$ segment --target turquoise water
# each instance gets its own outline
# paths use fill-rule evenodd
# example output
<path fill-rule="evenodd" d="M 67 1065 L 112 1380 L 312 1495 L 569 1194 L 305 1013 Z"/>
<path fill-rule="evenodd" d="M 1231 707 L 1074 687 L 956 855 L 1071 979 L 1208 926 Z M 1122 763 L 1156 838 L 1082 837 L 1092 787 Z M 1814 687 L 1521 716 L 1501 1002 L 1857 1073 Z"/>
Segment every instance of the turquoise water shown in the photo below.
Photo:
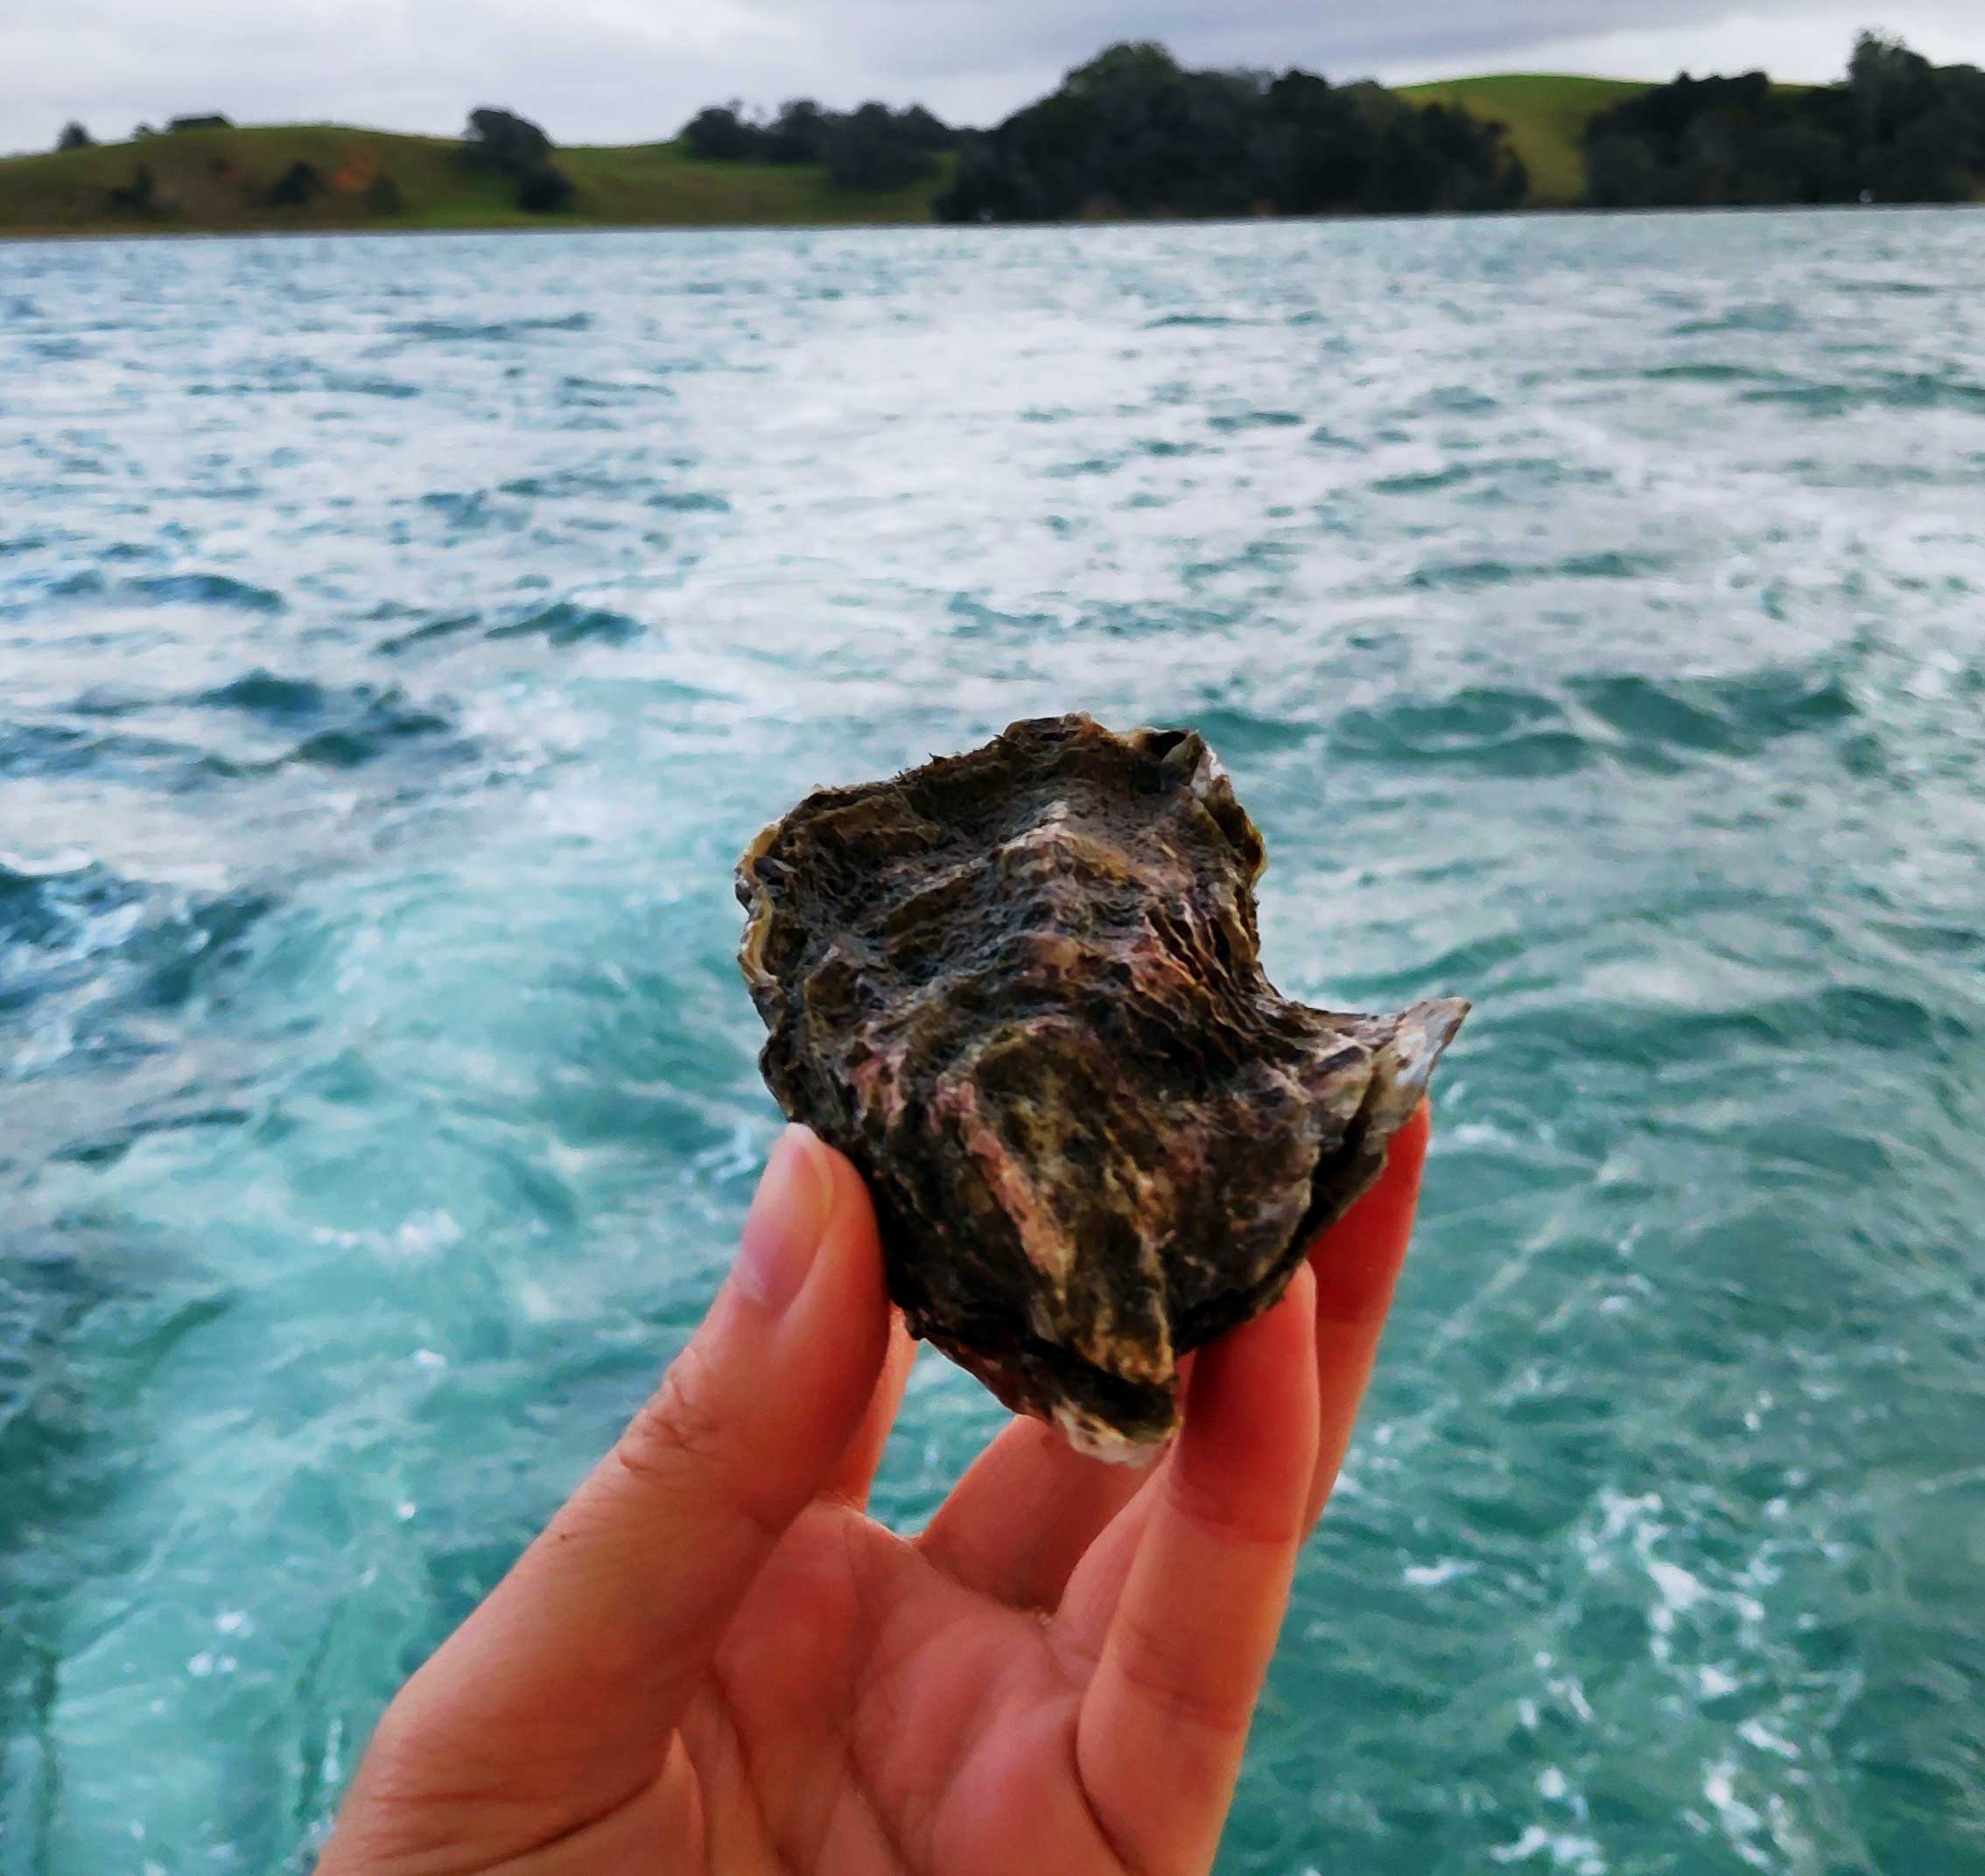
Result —
<path fill-rule="evenodd" d="M 1347 1482 L 1304 1565 L 1222 1871 L 1939 1876 L 1985 1865 L 1985 217 L 1887 213 L 1030 232 L 501 237 L 0 247 L 0 1873 L 300 1870 L 382 1703 L 604 1446 L 712 1293 L 776 1117 L 756 1077 L 729 869 L 746 837 L 811 782 L 863 778 L 1049 710 L 1203 727 L 1270 840 L 1264 940 L 1286 989 L 1359 1005 L 1463 992 L 1477 1011 L 1444 1074 L 1422 1225 Z M 887 1465 L 882 1508 L 913 1526 L 1000 1414 L 972 1382 L 927 1356 Z"/>

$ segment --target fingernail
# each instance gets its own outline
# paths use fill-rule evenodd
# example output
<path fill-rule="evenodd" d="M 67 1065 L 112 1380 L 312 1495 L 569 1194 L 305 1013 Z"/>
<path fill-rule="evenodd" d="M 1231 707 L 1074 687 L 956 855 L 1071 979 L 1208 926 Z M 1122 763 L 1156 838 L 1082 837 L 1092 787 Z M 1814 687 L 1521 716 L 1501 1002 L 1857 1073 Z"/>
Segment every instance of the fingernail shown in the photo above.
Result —
<path fill-rule="evenodd" d="M 797 1124 L 788 1126 L 774 1146 L 743 1228 L 736 1275 L 740 1286 L 765 1309 L 782 1312 L 798 1292 L 824 1235 L 832 1206 L 833 1180 L 821 1142 L 809 1129 Z"/>

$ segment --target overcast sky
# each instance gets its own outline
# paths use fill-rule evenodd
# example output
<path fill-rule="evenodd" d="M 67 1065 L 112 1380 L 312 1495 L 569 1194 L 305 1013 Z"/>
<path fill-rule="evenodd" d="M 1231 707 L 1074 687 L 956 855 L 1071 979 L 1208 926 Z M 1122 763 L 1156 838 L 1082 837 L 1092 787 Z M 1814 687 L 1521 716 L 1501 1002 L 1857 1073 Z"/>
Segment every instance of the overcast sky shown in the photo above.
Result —
<path fill-rule="evenodd" d="M 1369 74 L 1396 82 L 1495 70 L 1565 70 L 1652 79 L 1762 66 L 1785 79 L 1820 80 L 1839 74 L 1857 27 L 1879 24 L 1939 61 L 1985 64 L 1985 0 L 1907 0 L 1890 6 L 1837 6 L 1833 0 L 1638 0 L 1631 28 L 1619 28 L 1617 0 L 1389 0 L 1378 7 L 1329 0 L 195 0 L 192 6 L 154 0 L 0 0 L 0 150 L 45 147 L 73 116 L 105 140 L 178 113 L 219 109 L 242 122 L 330 120 L 452 134 L 473 104 L 500 103 L 542 122 L 558 142 L 647 140 L 670 134 L 701 104 L 733 96 L 769 103 L 798 94 L 844 107 L 869 97 L 922 102 L 956 122 L 988 123 L 1052 86 L 1060 73 L 1117 38 L 1161 38 L 1185 63 L 1309 67 L 1337 79 Z"/>

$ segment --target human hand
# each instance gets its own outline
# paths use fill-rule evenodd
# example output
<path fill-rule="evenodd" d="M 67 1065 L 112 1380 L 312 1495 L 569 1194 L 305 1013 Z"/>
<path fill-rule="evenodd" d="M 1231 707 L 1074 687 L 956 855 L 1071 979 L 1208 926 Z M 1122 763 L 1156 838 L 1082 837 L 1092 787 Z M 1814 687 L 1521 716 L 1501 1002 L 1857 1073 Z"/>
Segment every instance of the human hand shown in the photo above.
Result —
<path fill-rule="evenodd" d="M 1424 1105 L 1393 1141 L 1383 1179 L 1321 1242 L 1279 1306 L 1199 1354 L 1190 1376 L 1183 1432 L 1145 1474 L 1079 1457 L 1042 1424 L 1018 1418 L 994 1438 L 918 1538 L 901 1540 L 861 1512 L 914 1354 L 887 1302 L 869 1197 L 851 1164 L 797 1126 L 778 1142 L 747 1222 L 738 1267 L 656 1396 L 503 1580 L 390 1704 L 354 1781 L 318 1876 L 550 1876 L 706 1871 L 726 1876 L 1182 1876 L 1210 1869 L 1302 1541 L 1336 1480 L 1409 1234 L 1428 1125 Z"/>

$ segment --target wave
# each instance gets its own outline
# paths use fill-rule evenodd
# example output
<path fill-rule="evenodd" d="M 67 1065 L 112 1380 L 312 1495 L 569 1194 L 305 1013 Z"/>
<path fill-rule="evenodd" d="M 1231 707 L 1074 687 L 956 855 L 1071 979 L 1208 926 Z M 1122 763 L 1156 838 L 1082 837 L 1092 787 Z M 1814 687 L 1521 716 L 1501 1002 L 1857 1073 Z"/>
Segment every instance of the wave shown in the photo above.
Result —
<path fill-rule="evenodd" d="M 123 731 L 103 732 L 60 723 L 0 721 L 0 777 L 39 777 L 97 774 L 128 779 L 140 774 L 176 787 L 198 778 L 207 760 L 200 751 L 177 740 Z"/>
<path fill-rule="evenodd" d="M 1503 776 L 1531 777 L 1568 774 L 1608 756 L 1641 766 L 1676 767 L 1693 756 L 1750 756 L 1780 738 L 1828 729 L 1858 717 L 1858 706 L 1839 676 L 1792 668 L 1771 668 L 1725 678 L 1660 682 L 1634 674 L 1610 674 L 1570 679 L 1562 698 L 1527 690 L 1469 686 L 1441 697 L 1408 698 L 1343 712 L 1330 728 L 1330 746 L 1339 757 L 1392 763 L 1462 766 Z"/>
<path fill-rule="evenodd" d="M 1200 732 L 1210 746 L 1230 763 L 1250 755 L 1268 755 L 1305 746 L 1318 733 L 1315 724 L 1273 717 L 1231 706 L 1215 705 L 1195 710 L 1187 719 Z"/>
<path fill-rule="evenodd" d="M 1761 382 L 1738 394 L 1739 401 L 1749 403 L 1785 405 L 1816 416 L 1842 416 L 1862 409 L 1914 412 L 1932 410 L 1948 410 L 1968 414 L 1985 411 L 1985 384 L 1947 372 L 1891 372 L 1871 380 L 1840 381 L 1796 378 L 1778 374 L 1768 374 L 1775 382 Z"/>
<path fill-rule="evenodd" d="M 1865 984 L 1844 983 L 1758 998 L 1720 1008 L 1677 1008 L 1614 998 L 1559 995 L 1543 996 L 1495 1031 L 1505 1072 L 1533 1060 L 1540 1067 L 1570 1058 L 1646 1069 L 1729 1061 L 1765 1052 L 1788 1052 L 1820 1058 L 1844 1048 L 1939 1061 L 1974 1039 L 1967 1027 L 1947 1011 L 1936 1011 L 1908 994 Z"/>
<path fill-rule="evenodd" d="M 259 717 L 285 722 L 323 714 L 329 695 L 324 687 L 309 680 L 285 678 L 259 668 L 222 686 L 200 694 L 193 701 L 200 705 L 243 710 Z"/>
<path fill-rule="evenodd" d="M 1476 416 L 1492 414 L 1502 408 L 1498 399 L 1467 384 L 1439 387 L 1416 398 L 1406 407 L 1403 414 L 1409 416 Z"/>
<path fill-rule="evenodd" d="M 246 958 L 257 932 L 281 903 L 268 891 L 196 892 L 127 877 L 95 860 L 73 868 L 39 871 L 0 860 L 0 1012 L 32 1038 L 12 1065 L 16 1077 L 30 1076 L 72 1055 L 85 1055 L 97 1070 L 111 1071 L 174 1047 L 158 1026 L 158 1018 L 182 1010 Z"/>
<path fill-rule="evenodd" d="M 119 719 L 141 714 L 151 706 L 154 700 L 149 694 L 120 689 L 112 685 L 93 684 L 72 698 L 67 707 L 67 714 L 95 718 Z"/>
<path fill-rule="evenodd" d="M 627 480 L 621 476 L 576 469 L 566 469 L 516 478 L 498 484 L 497 494 L 519 499 L 551 500 L 624 497 L 628 492 Z"/>
<path fill-rule="evenodd" d="M 197 603 L 270 614 L 284 610 L 287 603 L 283 595 L 274 590 L 219 574 L 193 572 L 136 578 L 123 582 L 120 592 L 156 603 Z"/>
<path fill-rule="evenodd" d="M 1234 433 L 1253 429 L 1274 429 L 1301 426 L 1306 420 L 1300 413 L 1282 409 L 1259 409 L 1217 415 L 1209 419 L 1209 428 L 1221 433 Z"/>
<path fill-rule="evenodd" d="M 379 640 L 375 650 L 384 655 L 395 655 L 419 646 L 460 636 L 476 631 L 482 624 L 480 615 L 473 613 L 448 615 L 425 622 L 410 630 Z"/>
<path fill-rule="evenodd" d="M 680 513 L 731 513 L 733 506 L 726 498 L 713 493 L 701 491 L 684 490 L 681 491 L 662 491 L 648 498 L 649 508 Z"/>
<path fill-rule="evenodd" d="M 171 1010 L 189 1002 L 208 976 L 236 962 L 251 934 L 278 906 L 277 896 L 264 891 L 210 896 L 175 909 L 173 914 L 141 928 L 128 949 L 128 959 L 138 972 L 137 1001 L 151 1011 Z"/>
<path fill-rule="evenodd" d="M 487 640 L 504 640 L 537 636 L 555 646 L 568 646 L 592 641 L 621 644 L 641 635 L 645 629 L 638 620 L 612 609 L 580 606 L 570 601 L 561 601 L 518 620 L 487 629 L 483 635 Z"/>
<path fill-rule="evenodd" d="M 266 727 L 300 737 L 285 752 L 269 760 L 227 765 L 236 773 L 260 772 L 297 765 L 347 770 L 362 767 L 411 742 L 456 737 L 458 726 L 454 718 L 435 705 L 414 700 L 397 686 L 382 689 L 366 683 L 332 687 L 257 668 L 191 700 L 196 706 L 248 716 Z"/>
<path fill-rule="evenodd" d="M 137 897 L 137 889 L 102 867 L 88 865 L 77 869 L 36 872 L 0 860 L 0 943 L 46 946 L 64 942 L 88 918 L 120 909 Z"/>
<path fill-rule="evenodd" d="M 1798 309 L 1782 303 L 1775 302 L 1737 305 L 1722 314 L 1683 321 L 1670 329 L 1674 336 L 1694 336 L 1730 332 L 1782 334 L 1799 330 L 1803 322 Z"/>
<path fill-rule="evenodd" d="M 1843 682 L 1834 673 L 1813 674 L 1792 668 L 1771 668 L 1734 677 L 1658 681 L 1643 676 L 1622 674 L 1574 679 L 1568 688 L 1584 710 L 1624 738 L 1631 752 L 1668 758 L 1684 752 L 1750 755 L 1784 737 L 1831 727 L 1857 717 L 1858 708 Z"/>
<path fill-rule="evenodd" d="M 1408 578 L 1407 585 L 1417 590 L 1470 592 L 1523 580 L 1633 580 L 1662 570 L 1667 563 L 1660 556 L 1609 550 L 1568 556 L 1551 563 L 1515 563 L 1486 557 L 1476 560 L 1429 563 L 1415 570 Z"/>
<path fill-rule="evenodd" d="M 563 316 L 520 318 L 484 323 L 443 318 L 424 318 L 396 323 L 387 329 L 396 336 L 426 342 L 446 343 L 509 340 L 540 333 L 571 333 L 589 331 L 594 324 L 591 315 L 581 311 Z"/>
<path fill-rule="evenodd" d="M 488 490 L 466 491 L 431 491 L 417 497 L 418 506 L 442 514 L 455 528 L 478 528 L 487 526 L 502 512 L 493 507 Z"/>
<path fill-rule="evenodd" d="M 647 630 L 638 620 L 612 609 L 563 600 L 491 625 L 481 613 L 448 614 L 379 640 L 375 648 L 381 655 L 396 656 L 429 646 L 469 637 L 494 642 L 538 637 L 552 646 L 567 647 L 593 642 L 618 645 L 629 642 Z"/>
<path fill-rule="evenodd" d="M 1561 708 L 1547 697 L 1526 691 L 1470 687 L 1434 700 L 1402 700 L 1382 707 L 1346 710 L 1330 728 L 1331 748 L 1340 757 L 1415 765 L 1434 764 L 1462 766 L 1497 775 L 1528 777 L 1565 774 L 1586 766 L 1595 755 L 1587 740 L 1570 726 Z"/>
<path fill-rule="evenodd" d="M 245 1127 L 255 1117 L 252 1108 L 239 1105 L 172 1108 L 131 1117 L 104 1131 L 53 1149 L 48 1156 L 52 1162 L 73 1164 L 100 1169 L 114 1166 L 144 1140 L 158 1136 L 213 1127 Z"/>
<path fill-rule="evenodd" d="M 1870 390 L 1869 401 L 1885 407 L 1901 410 L 1948 409 L 1968 413 L 1985 412 L 1985 385 L 1946 373 L 1890 373 Z"/>
<path fill-rule="evenodd" d="M 1379 479 L 1368 485 L 1373 493 L 1385 495 L 1431 494 L 1458 486 L 1470 480 L 1476 472 L 1469 465 L 1454 463 L 1436 471 L 1403 473 Z"/>
<path fill-rule="evenodd" d="M 1524 570 L 1510 563 L 1486 557 L 1474 560 L 1434 562 L 1414 570 L 1406 584 L 1416 589 L 1471 592 L 1514 581 L 1520 578 Z"/>
<path fill-rule="evenodd" d="M 1918 281 L 1873 278 L 1834 282 L 1831 290 L 1842 294 L 1857 297 L 1933 298 L 1941 296 L 1946 290 L 1933 284 Z"/>
<path fill-rule="evenodd" d="M 375 374 L 356 374 L 332 372 L 325 374 L 321 382 L 324 389 L 340 395 L 367 396 L 398 401 L 415 400 L 425 395 L 422 386 Z"/>
<path fill-rule="evenodd" d="M 1121 466 L 1124 459 L 1120 455 L 1112 453 L 1096 455 L 1054 466 L 1042 472 L 1044 476 L 1055 480 L 1072 480 L 1084 477 L 1109 475 Z"/>
<path fill-rule="evenodd" d="M 304 738 L 282 760 L 284 766 L 296 764 L 343 770 L 356 769 L 389 753 L 408 741 L 448 736 L 456 728 L 450 717 L 412 703 L 396 688 L 368 699 L 354 718 L 320 730 Z"/>
<path fill-rule="evenodd" d="M 1717 360 L 1687 360 L 1645 368 L 1638 374 L 1643 381 L 1655 383 L 1677 382 L 1717 385 L 1735 383 L 1790 384 L 1798 382 L 1781 372 Z"/>

